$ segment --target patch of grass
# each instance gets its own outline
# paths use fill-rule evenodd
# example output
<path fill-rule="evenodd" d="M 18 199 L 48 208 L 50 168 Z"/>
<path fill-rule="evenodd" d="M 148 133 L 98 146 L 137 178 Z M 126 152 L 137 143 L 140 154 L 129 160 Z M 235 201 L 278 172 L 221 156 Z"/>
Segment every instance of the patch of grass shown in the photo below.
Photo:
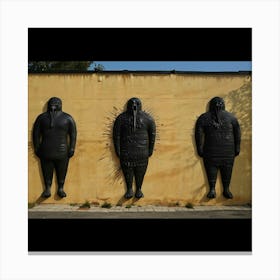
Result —
<path fill-rule="evenodd" d="M 68 205 L 73 206 L 77 206 L 77 203 L 71 203 Z"/>
<path fill-rule="evenodd" d="M 185 206 L 186 208 L 193 209 L 194 207 L 192 203 L 187 203 Z"/>
<path fill-rule="evenodd" d="M 110 208 L 113 206 L 109 203 L 105 202 L 100 206 L 103 208 Z"/>
<path fill-rule="evenodd" d="M 82 209 L 80 208 L 85 208 L 89 209 L 91 206 L 89 201 L 87 201 L 78 208 Z"/>
<path fill-rule="evenodd" d="M 130 203 L 128 206 L 127 204 L 125 208 L 131 208 L 132 206 Z"/>
<path fill-rule="evenodd" d="M 33 203 L 28 203 L 28 209 L 34 208 L 33 207 L 37 204 L 35 202 L 31 202 Z"/>
<path fill-rule="evenodd" d="M 175 206 L 180 206 L 180 204 L 181 203 L 177 202 L 176 201 Z"/>

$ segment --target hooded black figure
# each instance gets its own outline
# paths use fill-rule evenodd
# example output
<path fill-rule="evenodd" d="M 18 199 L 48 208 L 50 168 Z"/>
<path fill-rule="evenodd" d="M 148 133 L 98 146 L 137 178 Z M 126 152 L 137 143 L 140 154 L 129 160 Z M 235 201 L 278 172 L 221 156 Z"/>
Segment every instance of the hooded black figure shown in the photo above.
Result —
<path fill-rule="evenodd" d="M 131 198 L 133 195 L 132 185 L 133 181 L 133 177 L 135 177 L 136 189 L 135 197 L 140 199 L 143 195 L 141 188 L 148 164 L 148 158 L 152 155 L 154 147 L 156 132 L 156 126 L 152 117 L 148 114 L 142 111 L 142 105 L 140 99 L 136 98 L 131 98 L 127 103 L 127 110 L 118 116 L 115 121 L 113 129 L 113 138 L 115 151 L 120 160 L 121 167 L 126 181 L 127 190 L 125 194 L 125 198 Z"/>
<path fill-rule="evenodd" d="M 75 122 L 70 115 L 62 111 L 62 101 L 56 97 L 52 97 L 48 102 L 48 107 L 47 112 L 40 114 L 35 121 L 33 129 L 33 142 L 36 155 L 40 158 L 42 171 L 44 179 L 45 189 L 41 196 L 46 198 L 52 195 L 50 191 L 52 183 L 54 169 L 55 169 L 57 178 L 58 186 L 57 194 L 61 197 L 67 196 L 63 189 L 69 161 L 69 158 L 74 155 L 76 140 L 76 135 L 77 135 Z"/>
<path fill-rule="evenodd" d="M 215 198 L 216 196 L 215 187 L 218 169 L 220 171 L 222 180 L 224 197 L 229 198 L 233 198 L 232 194 L 229 190 L 233 165 L 235 156 L 239 155 L 240 149 L 241 136 L 239 124 L 236 118 L 230 113 L 225 110 L 224 100 L 219 97 L 215 97 L 210 100 L 209 111 L 201 115 L 196 122 L 195 131 L 195 138 L 198 155 L 203 158 L 204 164 L 208 179 L 210 190 L 207 196 L 209 198 Z"/>

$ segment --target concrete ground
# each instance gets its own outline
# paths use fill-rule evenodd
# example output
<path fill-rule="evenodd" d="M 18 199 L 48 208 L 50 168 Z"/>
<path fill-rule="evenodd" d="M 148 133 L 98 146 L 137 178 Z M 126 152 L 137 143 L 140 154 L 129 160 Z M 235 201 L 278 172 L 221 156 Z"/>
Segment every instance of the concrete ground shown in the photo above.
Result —
<path fill-rule="evenodd" d="M 114 219 L 138 218 L 143 219 L 168 219 L 172 218 L 179 219 L 250 219 L 252 215 L 251 207 L 247 205 L 241 206 L 195 206 L 192 208 L 181 207 L 177 206 L 175 207 L 153 206 L 131 206 L 129 209 L 124 206 L 114 206 L 110 208 L 103 208 L 99 206 L 92 206 L 86 209 L 80 209 L 79 205 L 71 206 L 72 205 L 52 204 L 38 204 L 28 210 L 28 217 L 31 219 L 107 219 L 105 218 Z"/>

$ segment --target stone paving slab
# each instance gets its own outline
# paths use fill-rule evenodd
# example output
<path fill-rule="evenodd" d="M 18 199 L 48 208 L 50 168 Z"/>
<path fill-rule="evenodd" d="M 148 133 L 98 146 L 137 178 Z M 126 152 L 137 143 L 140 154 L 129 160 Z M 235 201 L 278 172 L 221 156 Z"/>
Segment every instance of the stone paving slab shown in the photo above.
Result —
<path fill-rule="evenodd" d="M 91 206 L 90 208 L 80 209 L 78 205 L 73 206 L 69 205 L 47 204 L 39 204 L 28 210 L 29 218 L 45 219 L 62 218 L 129 218 L 204 218 L 251 218 L 251 207 L 247 206 L 194 206 L 193 208 L 179 207 L 178 206 L 174 207 L 154 206 L 150 205 L 146 206 L 136 206 L 126 207 L 114 206 L 110 208 L 104 208 L 96 206 Z"/>

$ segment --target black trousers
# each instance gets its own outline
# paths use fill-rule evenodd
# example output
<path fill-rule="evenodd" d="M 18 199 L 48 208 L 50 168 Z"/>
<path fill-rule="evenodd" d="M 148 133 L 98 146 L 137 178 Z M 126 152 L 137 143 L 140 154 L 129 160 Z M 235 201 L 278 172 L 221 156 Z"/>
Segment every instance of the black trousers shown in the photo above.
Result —
<path fill-rule="evenodd" d="M 234 162 L 234 157 L 233 159 L 219 160 L 210 160 L 204 159 L 204 164 L 208 180 L 209 185 L 210 187 L 214 187 L 216 183 L 217 176 L 218 170 L 220 170 L 223 186 L 224 188 L 228 188 L 230 184 L 233 166 Z"/>
<path fill-rule="evenodd" d="M 55 160 L 41 159 L 41 166 L 45 184 L 47 186 L 51 186 L 53 178 L 53 174 L 54 170 L 56 171 L 56 175 L 58 184 L 59 186 L 63 186 L 65 179 L 68 167 L 69 159 L 67 156 L 66 158 L 62 159 Z"/>
<path fill-rule="evenodd" d="M 128 189 L 132 188 L 133 178 L 134 177 L 135 177 L 136 187 L 137 189 L 141 189 L 141 188 L 145 174 L 147 169 L 148 163 L 147 164 L 139 166 L 128 166 L 124 164 L 121 164 L 121 167 L 125 178 L 126 184 Z"/>

